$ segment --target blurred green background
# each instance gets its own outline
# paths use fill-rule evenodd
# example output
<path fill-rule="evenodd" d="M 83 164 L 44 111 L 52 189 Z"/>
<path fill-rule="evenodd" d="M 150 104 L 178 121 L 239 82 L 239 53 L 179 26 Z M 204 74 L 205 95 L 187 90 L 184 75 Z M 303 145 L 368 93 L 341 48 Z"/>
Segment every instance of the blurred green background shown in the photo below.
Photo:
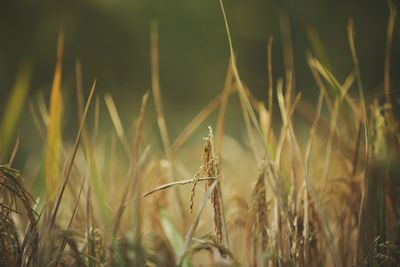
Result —
<path fill-rule="evenodd" d="M 149 25 L 152 20 L 157 20 L 159 27 L 160 69 L 162 94 L 167 114 L 194 114 L 218 93 L 223 85 L 229 58 L 228 44 L 219 2 L 215 0 L 134 0 L 67 0 L 51 1 L 16 0 L 0 2 L 0 104 L 4 106 L 22 62 L 31 61 L 33 68 L 33 78 L 29 94 L 31 99 L 41 91 L 48 98 L 54 71 L 58 31 L 63 27 L 65 34 L 65 50 L 63 76 L 63 96 L 75 96 L 75 63 L 78 59 L 82 62 L 84 90 L 88 91 L 95 77 L 98 81 L 98 92 L 111 92 L 122 114 L 127 113 L 140 103 L 140 98 L 150 87 L 150 48 Z M 304 92 L 306 98 L 312 98 L 317 90 L 306 62 L 306 51 L 313 51 L 306 29 L 313 29 L 318 35 L 326 55 L 322 60 L 329 66 L 340 82 L 352 71 L 352 61 L 348 45 L 346 27 L 349 16 L 354 18 L 356 33 L 356 40 L 364 86 L 369 97 L 382 90 L 386 26 L 389 12 L 385 1 L 381 0 L 329 0 L 282 1 L 274 0 L 225 0 L 225 6 L 237 55 L 239 68 L 242 78 L 258 99 L 267 101 L 267 63 L 266 50 L 268 38 L 274 36 L 273 55 L 274 77 L 278 78 L 284 75 L 282 50 L 281 23 L 286 18 L 290 25 L 295 64 L 296 90 Z M 394 96 L 400 81 L 400 75 L 395 75 L 400 68 L 400 39 L 398 24 L 395 31 L 392 60 L 392 73 Z M 64 114 L 72 113 L 73 105 L 66 105 Z M 353 89 L 350 94 L 357 92 Z"/>
<path fill-rule="evenodd" d="M 168 1 L 146 0 L 82 0 L 39 1 L 27 0 L 9 1 L 0 1 L 0 87 L 3 92 L 11 89 L 19 64 L 27 57 L 32 58 L 34 69 L 33 93 L 38 90 L 48 90 L 52 80 L 58 31 L 62 26 L 65 31 L 65 54 L 64 83 L 73 82 L 75 60 L 79 58 L 82 62 L 86 87 L 97 77 L 100 89 L 110 91 L 117 96 L 133 95 L 143 92 L 150 87 L 149 70 L 149 23 L 153 18 L 159 22 L 160 45 L 161 81 L 165 99 L 178 103 L 201 103 L 215 94 L 222 85 L 228 60 L 227 40 L 218 0 L 174 0 Z M 274 65 L 276 76 L 282 76 L 282 58 L 279 15 L 289 15 L 296 62 L 296 78 L 300 87 L 307 87 L 310 75 L 304 61 L 305 51 L 311 49 L 305 29 L 308 26 L 316 27 L 335 73 L 342 79 L 352 68 L 346 36 L 347 17 L 354 17 L 362 71 L 367 89 L 375 87 L 381 82 L 386 25 L 388 13 L 386 2 L 381 0 L 329 1 L 325 0 L 283 1 L 255 0 L 251 1 L 227 0 L 225 5 L 243 78 L 258 95 L 262 97 L 266 82 L 266 44 L 269 36 L 274 36 Z M 398 48 L 393 63 L 398 67 Z M 398 34 L 394 47 L 399 48 Z"/>

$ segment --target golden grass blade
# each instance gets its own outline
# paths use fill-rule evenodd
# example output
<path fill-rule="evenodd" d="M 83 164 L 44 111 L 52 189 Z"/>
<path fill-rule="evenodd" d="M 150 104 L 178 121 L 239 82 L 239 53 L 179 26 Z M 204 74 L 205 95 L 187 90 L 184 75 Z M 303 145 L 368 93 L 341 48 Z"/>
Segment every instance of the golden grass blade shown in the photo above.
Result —
<path fill-rule="evenodd" d="M 223 2 L 223 0 L 219 0 L 222 13 L 224 20 L 225 27 L 227 35 L 230 53 L 230 59 L 232 66 L 233 73 L 237 84 L 236 88 L 238 91 L 241 102 L 247 132 L 251 143 L 253 147 L 253 151 L 255 154 L 256 159 L 260 160 L 261 156 L 257 154 L 258 150 L 256 144 L 255 138 L 252 127 L 254 127 L 260 139 L 263 140 L 263 135 L 261 130 L 255 113 L 252 107 L 246 92 L 245 86 L 244 86 L 240 77 L 236 62 L 231 35 L 226 14 Z M 267 150 L 267 146 L 263 141 L 264 151 L 265 153 Z"/>
<path fill-rule="evenodd" d="M 357 168 L 360 155 L 360 149 L 362 133 L 362 124 L 361 120 L 358 120 L 357 131 L 357 137 L 355 145 L 354 154 L 354 156 L 352 162 L 353 163 L 352 166 L 353 168 L 352 173 L 352 177 L 355 177 L 357 172 Z M 360 104 L 360 110 L 362 109 L 362 106 Z M 359 111 L 357 114 L 361 113 L 361 111 Z"/>
<path fill-rule="evenodd" d="M 282 92 L 283 83 L 282 79 L 278 79 L 276 87 L 277 88 L 277 92 L 278 104 L 281 111 L 282 121 L 282 125 L 281 129 L 280 134 L 276 148 L 275 159 L 274 159 L 277 165 L 279 166 L 280 161 L 284 143 L 286 138 L 288 123 L 285 113 L 282 113 L 282 109 L 284 106 L 284 100 Z"/>
<path fill-rule="evenodd" d="M 281 113 L 280 111 L 282 118 L 282 122 L 284 127 L 289 125 L 290 119 L 287 112 L 286 111 L 286 104 L 285 98 L 282 91 L 283 87 L 283 81 L 284 80 L 280 79 L 277 84 L 277 95 L 278 103 Z"/>
<path fill-rule="evenodd" d="M 331 116 L 332 118 L 334 111 L 332 100 L 328 94 L 323 82 L 320 77 L 320 75 L 334 88 L 338 90 L 340 94 L 336 97 L 340 97 L 340 101 L 345 100 L 349 106 L 344 106 L 345 110 L 344 113 L 344 117 L 347 127 L 349 136 L 354 135 L 354 131 L 358 131 L 351 122 L 355 120 L 357 121 L 361 121 L 359 114 L 360 109 L 358 108 L 356 102 L 347 94 L 355 79 L 355 75 L 352 71 L 341 85 L 330 72 L 316 59 L 308 55 L 308 61 L 310 69 L 319 88 L 323 93 L 326 102 Z M 340 149 L 336 149 L 350 160 L 354 155 L 353 147 L 347 143 L 343 137 L 341 137 L 335 130 L 334 139 L 334 143 Z M 314 113 L 314 111 L 308 110 L 312 107 L 306 101 L 301 101 L 299 107 L 300 114 L 308 120 L 311 125 L 313 120 L 312 118 L 307 118 L 309 115 Z M 316 127 L 318 131 L 317 131 L 324 139 L 329 133 L 329 127 L 327 122 L 322 118 L 318 122 Z M 346 110 L 350 106 L 350 111 Z"/>
<path fill-rule="evenodd" d="M 349 101 L 352 100 L 348 95 L 348 92 L 355 80 L 355 73 L 353 72 L 351 72 L 344 81 L 339 89 L 341 90 L 341 95 L 342 99 L 344 96 L 349 103 L 350 107 L 354 110 L 355 106 L 354 101 Z"/>
<path fill-rule="evenodd" d="M 94 258 L 96 258 L 95 247 L 95 241 L 93 235 L 93 225 L 94 221 L 93 214 L 93 208 L 91 196 L 91 186 L 89 182 L 87 184 L 86 209 L 86 234 L 87 249 L 88 261 L 88 265 L 89 267 L 93 267 L 95 266 L 95 262 Z"/>
<path fill-rule="evenodd" d="M 314 26 L 312 25 L 307 25 L 306 28 L 306 33 L 312 48 L 313 54 L 323 62 L 323 64 L 327 66 L 330 69 L 332 69 L 329 59 L 329 58 L 323 43 L 318 32 Z"/>
<path fill-rule="evenodd" d="M 94 155 L 93 151 L 96 143 L 97 135 L 98 119 L 99 107 L 99 99 L 96 95 L 95 104 L 95 120 L 94 125 L 95 123 L 94 131 L 92 140 L 90 138 L 87 129 L 86 125 L 83 125 L 82 131 L 82 135 L 83 145 L 86 151 L 86 154 L 91 164 L 93 169 L 96 164 L 95 163 Z M 84 111 L 84 102 L 82 84 L 82 69 L 81 64 L 79 60 L 77 60 L 75 65 L 76 87 L 78 115 L 79 122 L 81 122 L 83 118 L 82 118 Z M 97 176 L 97 168 L 92 171 L 93 176 Z"/>
<path fill-rule="evenodd" d="M 82 71 L 81 64 L 79 60 L 77 60 L 75 64 L 76 87 L 77 102 L 78 118 L 79 122 L 81 122 L 84 111 L 83 88 L 82 90 Z M 90 141 L 86 125 L 84 125 L 82 131 L 82 138 L 84 147 L 87 148 L 89 147 L 91 142 Z M 92 147 L 95 144 L 93 140 Z"/>
<path fill-rule="evenodd" d="M 344 84 L 339 83 L 331 72 L 316 59 L 314 59 L 313 62 L 316 69 L 325 79 L 331 86 L 335 90 L 333 94 L 334 94 L 335 98 L 339 98 L 340 102 L 339 101 L 340 107 L 340 111 L 338 115 L 338 119 L 343 119 L 344 123 L 347 127 L 347 131 L 348 135 L 352 136 L 356 130 L 352 121 L 359 120 L 359 116 L 357 116 L 358 112 L 357 106 L 353 99 L 348 95 L 348 91 L 352 85 L 355 79 L 355 75 L 354 72 L 351 72 L 343 83 Z M 343 105 L 343 99 L 345 99 L 348 105 Z M 334 116 L 333 111 L 332 109 L 331 116 Z"/>
<path fill-rule="evenodd" d="M 159 58 L 158 45 L 159 45 L 157 24 L 154 20 L 151 24 L 151 79 L 152 91 L 156 109 L 157 116 L 157 120 L 165 153 L 168 159 L 171 160 L 171 152 L 170 141 L 166 124 L 164 115 L 162 102 L 161 97 L 159 77 Z"/>
<path fill-rule="evenodd" d="M 257 109 L 259 116 L 260 126 L 262 131 L 264 135 L 264 138 L 268 148 L 268 154 L 270 158 L 274 158 L 275 157 L 276 149 L 276 138 L 273 131 L 272 122 L 272 114 L 265 108 L 264 103 L 260 102 L 258 105 Z"/>
<path fill-rule="evenodd" d="M 222 97 L 218 114 L 216 126 L 215 142 L 215 146 L 217 154 L 221 153 L 224 131 L 224 125 L 225 115 L 229 99 L 232 89 L 233 75 L 231 63 L 229 63 L 228 69 L 225 80 L 224 87 L 222 93 Z"/>
<path fill-rule="evenodd" d="M 93 126 L 92 143 L 92 148 L 97 143 L 98 135 L 99 124 L 100 112 L 100 101 L 98 96 L 95 97 L 94 119 Z"/>
<path fill-rule="evenodd" d="M 295 72 L 294 63 L 294 58 L 293 45 L 292 41 L 291 34 L 290 20 L 288 15 L 286 14 L 280 14 L 279 17 L 279 23 L 282 41 L 283 51 L 283 56 L 286 74 L 286 80 L 294 79 L 294 70 Z M 291 79 L 288 75 L 292 75 Z M 288 95 L 290 99 L 290 92 Z M 291 85 L 290 88 L 292 88 Z"/>
<path fill-rule="evenodd" d="M 14 160 L 20 144 L 20 137 L 18 137 L 15 144 L 11 154 L 10 159 L 8 165 L 9 166 L 11 167 Z"/>
<path fill-rule="evenodd" d="M 256 137 L 254 131 L 254 129 L 252 125 L 256 125 L 252 122 L 252 113 L 255 117 L 254 111 L 245 92 L 244 91 L 244 95 L 239 88 L 239 84 L 237 88 L 237 89 L 239 93 L 241 108 L 246 128 L 246 130 L 250 143 L 252 150 L 257 161 L 261 160 L 262 156 L 262 155 L 257 146 Z M 261 136 L 262 138 L 262 134 L 261 129 L 259 131 L 261 132 Z M 256 119 L 256 123 L 258 126 L 258 122 Z"/>
<path fill-rule="evenodd" d="M 328 95 L 328 91 L 325 86 L 319 75 L 319 73 L 316 69 L 314 65 L 315 63 L 314 58 L 309 54 L 307 54 L 307 59 L 308 65 L 312 73 L 314 79 L 317 85 L 319 90 L 323 92 L 323 95 L 328 108 L 329 113 L 332 114 L 333 109 L 333 105 L 332 100 L 329 94 Z"/>
<path fill-rule="evenodd" d="M 347 30 L 349 42 L 349 44 L 354 65 L 355 69 L 358 87 L 359 93 L 360 98 L 364 98 L 363 88 L 361 78 L 359 67 L 359 62 L 358 57 L 356 51 L 355 43 L 354 30 L 354 23 L 352 19 L 353 18 L 350 18 L 348 23 Z"/>
<path fill-rule="evenodd" d="M 141 134 L 145 120 L 145 110 L 147 106 L 149 94 L 149 92 L 146 92 L 142 98 L 142 99 L 139 116 L 138 120 L 135 127 L 135 132 L 134 147 L 133 149 L 136 154 L 135 157 L 135 161 L 139 160 L 140 147 L 142 139 L 142 134 Z"/>
<path fill-rule="evenodd" d="M 78 112 L 79 120 L 81 120 L 81 114 L 83 114 L 84 105 L 83 101 L 82 76 L 82 68 L 81 63 L 79 59 L 77 59 L 75 63 L 75 67 L 76 91 L 78 106 Z"/>
<path fill-rule="evenodd" d="M 73 221 L 75 217 L 80 199 L 84 187 L 85 181 L 86 179 L 84 178 L 81 185 L 77 198 L 71 217 L 64 237 L 61 244 L 56 261 L 54 266 L 58 266 L 59 263 L 62 257 L 62 255 L 64 252 L 65 247 L 66 247 L 68 235 L 70 234 L 72 226 Z"/>
<path fill-rule="evenodd" d="M 268 123 L 269 121 L 267 128 L 268 128 L 266 140 L 267 145 L 269 145 L 270 137 L 272 131 L 273 111 L 273 78 L 272 57 L 272 51 L 273 39 L 274 38 L 270 37 L 268 42 L 267 53 L 267 59 L 268 79 L 268 106 L 269 118 Z"/>
<path fill-rule="evenodd" d="M 105 102 L 107 107 L 114 126 L 118 137 L 121 141 L 125 138 L 125 134 L 120 118 L 118 113 L 113 99 L 111 95 L 110 94 L 106 94 L 104 97 Z"/>
<path fill-rule="evenodd" d="M 344 84 L 340 84 L 336 79 L 332 73 L 317 60 L 318 59 L 313 58 L 312 60 L 311 58 L 311 66 L 313 66 L 318 73 L 320 73 L 331 86 L 339 91 L 340 95 L 341 102 L 343 98 L 346 100 L 353 112 L 357 111 L 357 106 L 352 98 L 347 95 L 348 91 L 353 83 L 355 79 L 355 75 L 352 71 L 343 83 Z"/>
<path fill-rule="evenodd" d="M 17 75 L 15 83 L 8 99 L 5 105 L 1 122 L 0 127 L 0 156 L 6 156 L 10 147 L 15 140 L 13 140 L 13 136 L 22 111 L 23 111 L 26 101 L 27 96 L 30 86 L 32 74 L 32 67 L 30 63 L 23 63 L 20 67 L 19 71 Z"/>
<path fill-rule="evenodd" d="M 193 177 L 192 179 L 180 180 L 162 185 L 155 188 L 150 191 L 149 191 L 142 195 L 143 198 L 148 196 L 159 191 L 172 187 L 178 185 L 184 185 L 193 183 L 195 180 Z M 198 181 L 212 181 L 218 179 L 215 177 L 199 177 L 195 179 Z"/>
<path fill-rule="evenodd" d="M 328 184 L 328 179 L 332 154 L 332 150 L 335 131 L 336 127 L 339 110 L 340 103 L 339 105 L 339 99 L 336 99 L 334 104 L 334 108 L 332 116 L 330 121 L 329 134 L 327 139 L 325 156 L 325 160 L 323 166 L 324 166 L 322 174 L 322 178 L 324 185 L 322 191 L 324 193 L 326 189 Z"/>
<path fill-rule="evenodd" d="M 36 128 L 37 129 L 40 136 L 43 142 L 44 140 L 45 142 L 45 130 L 43 126 L 41 125 L 40 121 L 39 116 L 36 111 L 32 102 L 30 100 L 29 105 L 29 110 Z"/>
<path fill-rule="evenodd" d="M 368 160 L 369 151 L 368 130 L 368 123 L 367 116 L 366 111 L 367 113 L 364 94 L 359 67 L 359 63 L 357 55 L 355 46 L 354 27 L 354 23 L 352 19 L 350 17 L 348 24 L 347 30 L 350 48 L 356 75 L 356 79 L 358 87 L 359 95 L 361 99 L 362 106 L 363 108 L 359 116 L 364 125 L 365 151 L 365 163 L 366 161 L 365 167 L 367 170 Z"/>
<path fill-rule="evenodd" d="M 131 155 L 129 147 L 129 143 L 126 137 L 125 132 L 122 125 L 115 103 L 111 95 L 107 93 L 104 97 L 105 102 L 111 118 L 116 131 L 118 137 L 126 152 L 129 156 Z"/>
<path fill-rule="evenodd" d="M 73 152 L 67 166 L 65 177 L 62 185 L 61 190 L 58 195 L 56 201 L 50 220 L 49 228 L 49 232 L 51 230 L 55 222 L 56 218 L 63 196 L 66 186 L 67 185 L 74 162 L 75 157 L 79 146 L 81 134 L 90 105 L 96 86 L 96 81 L 94 81 L 94 82 L 89 95 L 82 118 L 74 145 Z"/>
<path fill-rule="evenodd" d="M 390 108 L 387 111 L 388 122 L 392 131 L 397 131 L 395 119 L 393 112 L 392 101 L 390 92 L 391 88 L 390 81 L 390 73 L 392 49 L 393 35 L 396 18 L 396 9 L 391 0 L 387 1 L 389 8 L 389 12 L 390 12 L 388 21 L 386 37 L 386 43 L 384 67 L 384 90 L 385 98 L 386 102 Z"/>
<path fill-rule="evenodd" d="M 286 70 L 285 89 L 285 94 L 284 96 L 285 100 L 285 104 L 289 113 L 290 109 L 291 110 L 292 101 L 293 101 L 292 97 L 294 93 L 293 84 L 293 72 L 289 70 Z"/>
<path fill-rule="evenodd" d="M 43 93 L 40 93 L 37 98 L 36 100 L 37 102 L 39 113 L 46 128 L 49 123 L 49 115 L 48 111 L 44 97 Z"/>
<path fill-rule="evenodd" d="M 394 27 L 395 22 L 396 18 L 396 9 L 393 4 L 392 1 L 387 1 L 387 2 L 389 6 L 389 17 L 387 26 L 386 39 L 386 49 L 385 53 L 384 70 L 384 90 L 386 101 L 389 105 L 391 103 L 390 90 L 390 72 L 391 56 Z"/>
<path fill-rule="evenodd" d="M 294 99 L 290 106 L 289 115 L 291 119 L 293 115 L 296 110 L 297 106 L 299 103 L 301 99 L 302 93 L 298 93 Z"/>
<path fill-rule="evenodd" d="M 63 32 L 60 32 L 58 40 L 57 54 L 57 58 L 51 93 L 49 108 L 49 121 L 47 127 L 46 147 L 45 156 L 46 189 L 46 193 L 47 199 L 51 207 L 54 203 L 59 183 L 60 166 L 59 166 L 61 151 L 62 139 L 61 141 L 62 113 L 63 105 L 61 87 L 62 71 L 64 40 Z"/>

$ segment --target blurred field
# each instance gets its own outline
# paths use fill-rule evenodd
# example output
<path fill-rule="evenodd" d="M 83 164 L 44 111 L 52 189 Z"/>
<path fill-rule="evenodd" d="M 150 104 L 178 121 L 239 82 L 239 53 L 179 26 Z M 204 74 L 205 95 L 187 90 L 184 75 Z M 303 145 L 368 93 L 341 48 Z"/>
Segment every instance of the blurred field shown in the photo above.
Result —
<path fill-rule="evenodd" d="M 346 60 L 351 67 L 348 73 L 336 75 L 326 56 L 329 52 L 316 31 L 308 27 L 309 41 L 313 51 L 306 51 L 303 64 L 307 68 L 297 71 L 292 41 L 293 35 L 289 17 L 280 17 L 281 47 L 272 36 L 265 39 L 265 91 L 256 94 L 242 76 L 242 71 L 237 62 L 235 40 L 231 32 L 229 15 L 220 0 L 220 16 L 226 32 L 227 57 L 223 84 L 214 84 L 218 91 L 207 104 L 199 105 L 196 98 L 199 93 L 174 101 L 163 87 L 163 76 L 160 61 L 163 57 L 162 28 L 156 20 L 145 26 L 149 30 L 148 52 L 149 90 L 125 107 L 131 96 L 98 89 L 98 81 L 85 82 L 85 64 L 79 59 L 73 63 L 74 75 L 65 74 L 67 31 L 59 30 L 55 52 L 55 65 L 49 88 L 31 95 L 29 91 L 35 82 L 34 62 L 28 59 L 20 65 L 14 84 L 4 98 L 0 125 L 0 266 L 312 266 L 398 266 L 400 262 L 400 170 L 399 99 L 394 81 L 397 71 L 393 54 L 398 53 L 397 37 L 399 29 L 396 7 L 388 1 L 386 24 L 379 31 L 384 34 L 381 68 L 381 84 L 376 90 L 366 93 L 366 84 L 358 48 L 361 41 L 357 34 L 357 25 L 351 17 L 342 31 L 346 34 Z M 304 97 L 298 78 L 305 71 L 312 79 L 313 95 Z M 282 51 L 281 75 L 276 75 L 274 50 Z M 193 90 L 188 83 L 188 96 Z"/>

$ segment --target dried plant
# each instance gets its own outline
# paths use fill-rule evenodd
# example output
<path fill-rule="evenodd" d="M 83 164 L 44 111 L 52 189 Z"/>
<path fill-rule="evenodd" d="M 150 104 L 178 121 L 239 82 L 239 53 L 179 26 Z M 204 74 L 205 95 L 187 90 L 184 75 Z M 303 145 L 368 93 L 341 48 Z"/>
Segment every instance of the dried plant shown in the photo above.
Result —
<path fill-rule="evenodd" d="M 80 62 L 77 65 L 78 132 L 72 145 L 63 139 L 62 102 L 68 102 L 61 89 L 63 45 L 63 35 L 60 35 L 53 84 L 48 105 L 43 94 L 29 104 L 43 147 L 39 153 L 24 152 L 29 159 L 21 169 L 30 182 L 26 184 L 18 171 L 10 167 L 16 161 L 25 141 L 23 137 L 13 138 L 16 122 L 26 97 L 27 84 L 31 79 L 29 70 L 22 70 L 5 114 L 1 126 L 10 128 L 0 130 L 0 159 L 9 158 L 8 165 L 0 165 L 0 266 L 181 266 L 264 266 L 269 267 L 292 266 L 400 266 L 400 185 L 399 178 L 400 144 L 399 123 L 390 75 L 392 47 L 397 22 L 394 4 L 389 1 L 389 16 L 387 28 L 382 95 L 365 98 L 357 49 L 354 23 L 350 19 L 347 30 L 353 68 L 342 81 L 336 78 L 318 48 L 307 54 L 307 62 L 319 93 L 317 102 L 313 104 L 297 92 L 290 24 L 287 16 L 280 16 L 285 73 L 282 78 L 275 79 L 272 66 L 272 36 L 267 45 L 268 95 L 267 103 L 257 100 L 241 78 L 224 3 L 220 1 L 229 46 L 230 58 L 223 87 L 220 93 L 200 110 L 173 141 L 174 134 L 169 132 L 161 94 L 158 51 L 159 40 L 156 24 L 151 25 L 151 91 L 143 96 L 136 123 L 126 126 L 110 93 L 103 98 L 111 121 L 103 123 L 113 132 L 102 131 L 101 98 L 97 96 L 93 113 L 89 109 L 95 88 L 95 82 L 84 105 Z M 215 124 L 215 138 L 211 126 L 201 150 L 201 142 L 192 142 L 196 134 L 201 134 L 203 126 Z M 306 29 L 313 47 L 321 47 L 317 31 L 311 27 Z M 229 132 L 229 123 L 242 126 L 242 132 Z M 201 153 L 201 167 L 194 159 Z M 153 125 L 158 125 L 158 133 L 154 134 Z M 148 104 L 151 94 L 155 105 Z M 152 106 L 155 112 L 145 116 Z M 231 108 L 235 97 L 238 105 Z M 16 139 L 11 155 L 9 149 Z M 93 119 L 93 128 L 87 125 Z M 198 187 L 204 182 L 204 191 Z M 14 97 L 22 95 L 20 102 Z M 299 126 L 303 118 L 306 124 Z M 254 186 L 250 186 L 254 176 Z"/>
<path fill-rule="evenodd" d="M 204 139 L 205 141 L 204 149 L 202 157 L 202 164 L 201 169 L 200 176 L 209 177 L 216 177 L 217 180 L 219 180 L 220 174 L 219 165 L 219 161 L 217 156 L 214 150 L 214 138 L 211 127 L 209 127 L 209 133 L 208 137 Z M 222 231 L 223 223 L 222 213 L 221 194 L 220 188 L 218 185 L 213 191 L 211 195 L 211 202 L 213 207 L 214 215 L 214 225 L 216 240 L 218 244 L 222 244 L 223 236 L 223 229 Z M 212 184 L 212 181 L 205 181 L 205 187 L 206 191 Z"/>
<path fill-rule="evenodd" d="M 258 251 L 265 255 L 268 251 L 267 252 L 268 244 L 268 231 L 267 233 L 268 225 L 268 211 L 266 195 L 265 174 L 267 170 L 264 162 L 260 162 L 258 169 L 257 179 L 252 193 L 253 203 L 252 209 L 251 211 L 253 220 L 252 221 L 252 236 L 254 240 L 254 249 L 256 253 Z M 259 258 L 255 252 L 254 259 Z"/>
<path fill-rule="evenodd" d="M 19 172 L 7 166 L 0 166 L 0 214 L 1 218 L 0 223 L 0 249 L 1 261 L 4 266 L 36 266 L 38 259 L 38 247 L 39 238 L 37 226 L 37 215 L 33 208 L 34 202 L 31 196 L 24 186 Z M 23 236 L 21 237 L 18 231 L 15 219 L 17 214 L 26 217 L 28 222 Z M 18 209 L 18 203 L 22 204 L 23 210 Z"/>

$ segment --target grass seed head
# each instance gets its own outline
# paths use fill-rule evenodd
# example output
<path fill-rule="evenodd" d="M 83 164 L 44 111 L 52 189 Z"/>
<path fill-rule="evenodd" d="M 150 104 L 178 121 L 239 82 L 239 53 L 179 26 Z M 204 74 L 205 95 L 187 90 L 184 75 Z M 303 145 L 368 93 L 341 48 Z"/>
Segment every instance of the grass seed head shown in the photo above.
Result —
<path fill-rule="evenodd" d="M 215 153 L 213 132 L 211 127 L 209 127 L 209 133 L 208 137 L 204 138 L 205 141 L 203 154 L 202 157 L 202 165 L 200 169 L 201 176 L 208 177 L 216 177 L 217 180 L 220 177 L 219 160 Z M 213 207 L 214 215 L 214 224 L 215 230 L 216 240 L 220 245 L 222 242 L 223 235 L 222 232 L 222 215 L 221 208 L 222 208 L 220 199 L 221 195 L 220 188 L 218 185 L 213 191 L 211 195 L 211 202 Z M 205 189 L 207 190 L 212 184 L 214 180 L 207 180 L 205 183 Z"/>
<path fill-rule="evenodd" d="M 258 168 L 257 181 L 252 194 L 253 200 L 253 213 L 255 217 L 254 223 L 256 224 L 255 231 L 256 229 L 256 235 L 260 237 L 261 248 L 264 253 L 267 248 L 268 240 L 268 236 L 267 229 L 268 225 L 267 220 L 267 214 L 268 210 L 267 206 L 266 197 L 265 174 L 266 170 L 265 163 L 261 162 Z"/>

